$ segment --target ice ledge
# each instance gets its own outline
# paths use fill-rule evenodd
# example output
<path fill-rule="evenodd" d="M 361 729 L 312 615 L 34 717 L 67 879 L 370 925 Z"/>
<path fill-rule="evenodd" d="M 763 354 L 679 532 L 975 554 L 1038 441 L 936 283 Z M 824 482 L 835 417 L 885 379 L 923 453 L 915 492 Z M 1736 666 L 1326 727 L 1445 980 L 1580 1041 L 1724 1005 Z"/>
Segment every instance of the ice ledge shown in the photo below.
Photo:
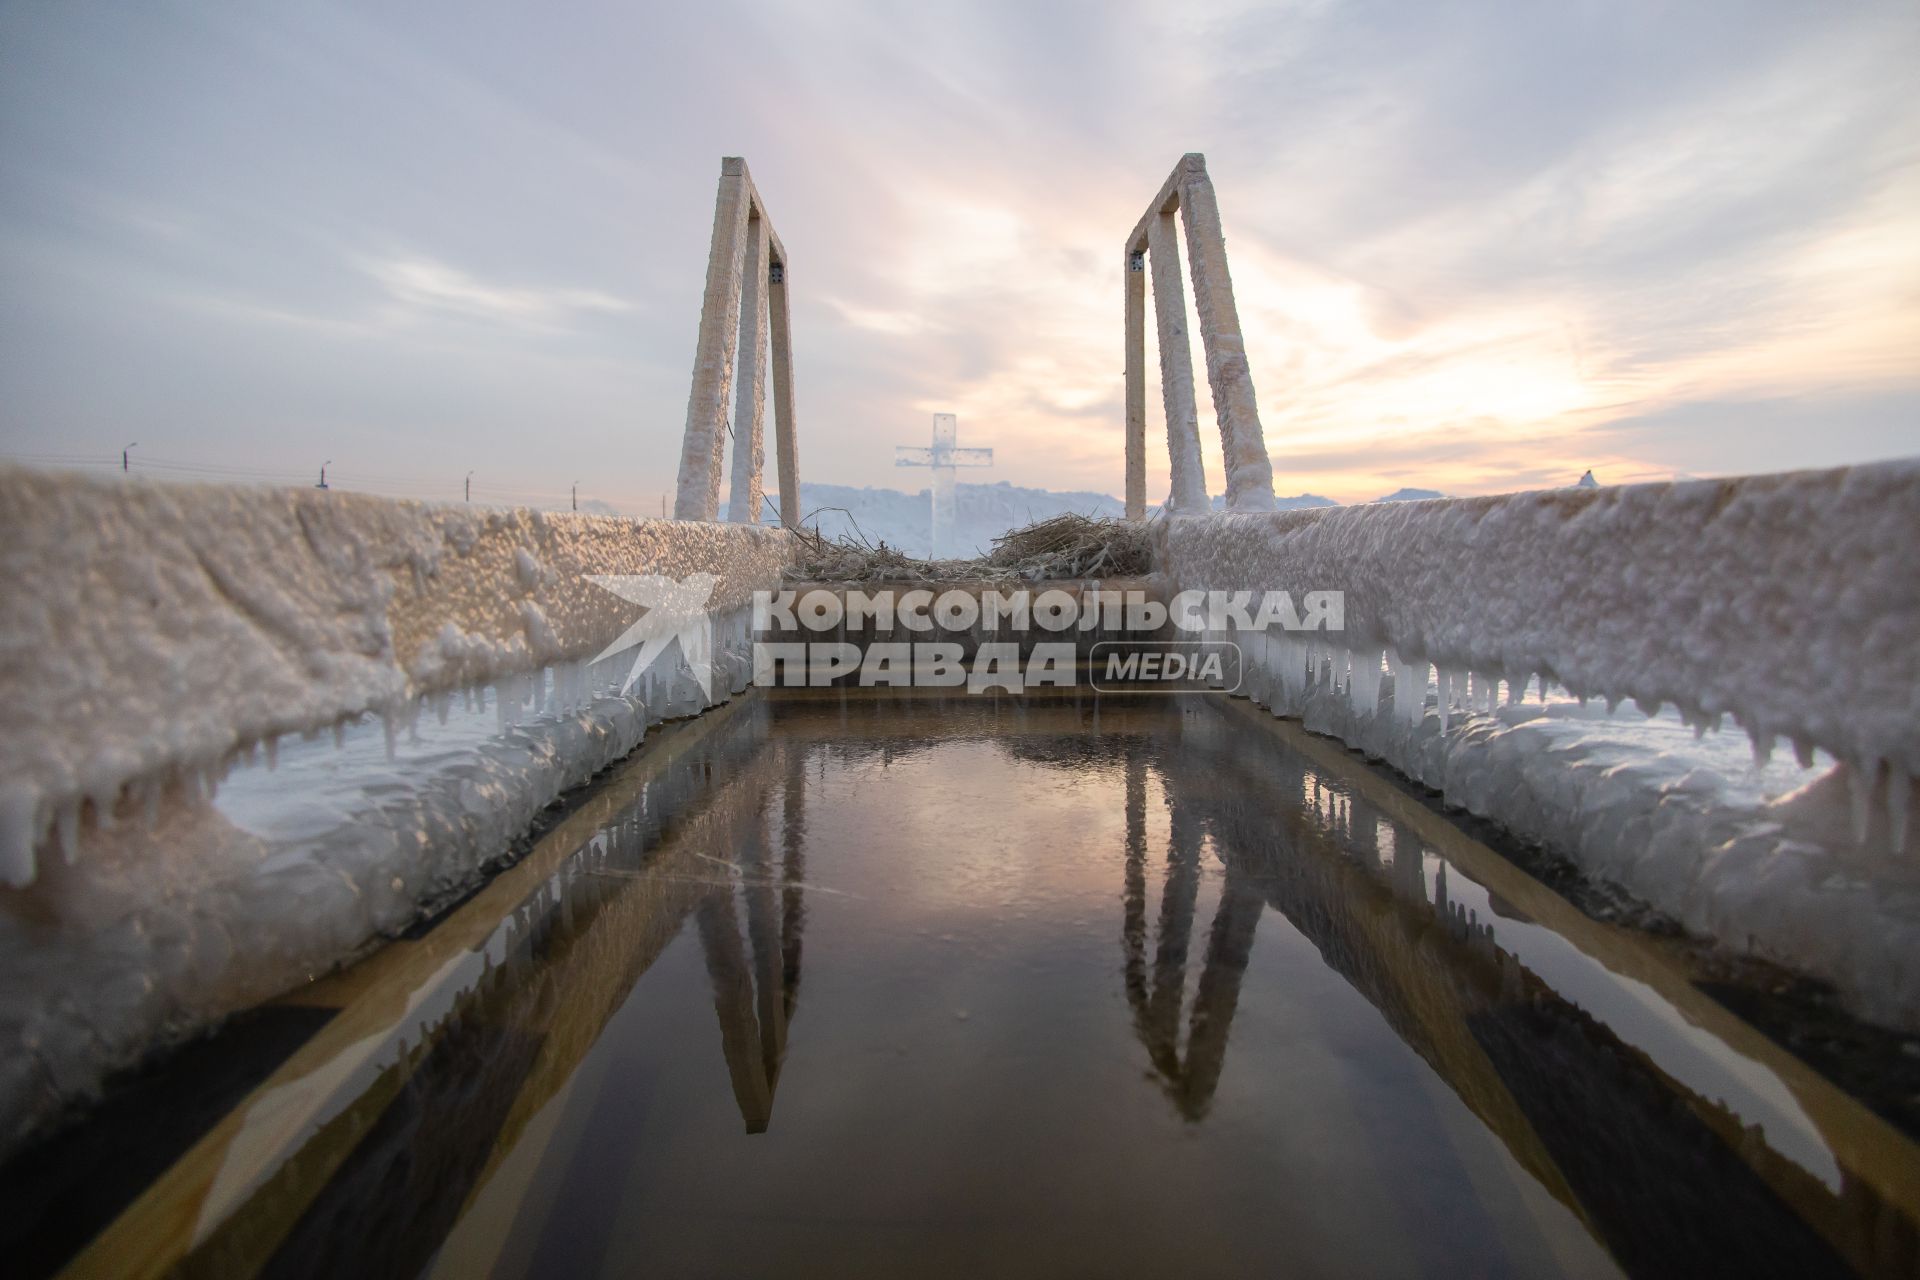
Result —
<path fill-rule="evenodd" d="M 1164 534 L 1160 564 L 1178 589 L 1345 591 L 1345 631 L 1330 645 L 1282 635 L 1249 642 L 1247 691 L 1259 702 L 1383 759 L 1463 806 L 1568 855 L 1713 938 L 1764 952 L 1835 982 L 1863 1014 L 1920 1028 L 1920 876 L 1910 815 L 1920 746 L 1920 577 L 1910 566 L 1920 531 L 1920 462 L 1908 461 L 1832 471 L 1488 498 L 1171 520 Z M 1652 714 L 1665 708 L 1700 731 L 1734 720 L 1764 763 L 1777 739 L 1791 742 L 1803 766 L 1843 764 L 1796 794 L 1764 801 L 1728 798 L 1725 771 L 1683 769 L 1684 753 L 1646 751 L 1605 758 L 1511 704 L 1545 685 Z"/>
<path fill-rule="evenodd" d="M 72 857 L 91 831 L 144 802 L 135 791 L 209 785 L 235 758 L 283 735 L 325 729 L 366 713 L 403 719 L 422 696 L 470 687 L 593 656 L 635 618 L 638 609 L 587 580 L 593 574 L 715 575 L 711 611 L 739 608 L 755 588 L 776 584 L 790 544 L 783 530 L 742 525 L 638 520 L 438 506 L 317 490 L 146 484 L 0 466 L 0 690 L 10 730 L 0 741 L 0 884 L 26 885 L 50 846 Z"/>
<path fill-rule="evenodd" d="M 1175 519 L 1162 535 L 1161 564 L 1181 587 L 1345 591 L 1345 649 L 1391 651 L 1407 665 L 1514 687 L 1544 676 L 1577 696 L 1636 704 L 1648 713 L 1670 705 L 1692 724 L 1736 720 L 1764 757 L 1778 740 L 1791 742 L 1804 762 L 1817 747 L 1853 765 L 1869 779 L 1910 780 L 1920 769 L 1920 583 L 1913 561 L 1920 538 L 1920 459 L 1837 470 L 1592 490 L 1565 489 L 1480 498 Z"/>

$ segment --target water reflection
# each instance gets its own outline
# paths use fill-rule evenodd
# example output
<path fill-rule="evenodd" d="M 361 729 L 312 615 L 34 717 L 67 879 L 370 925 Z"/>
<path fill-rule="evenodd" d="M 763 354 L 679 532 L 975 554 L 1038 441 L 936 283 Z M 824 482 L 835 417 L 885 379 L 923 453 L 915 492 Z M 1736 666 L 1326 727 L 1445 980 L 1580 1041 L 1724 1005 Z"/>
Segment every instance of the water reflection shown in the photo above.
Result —
<path fill-rule="evenodd" d="M 1201 867 L 1203 828 L 1198 814 L 1186 805 L 1170 804 L 1170 827 L 1151 976 L 1146 967 L 1147 913 L 1146 761 L 1134 753 L 1126 763 L 1127 844 L 1123 934 L 1125 986 L 1137 1033 L 1175 1105 L 1189 1121 L 1205 1116 L 1222 1069 L 1240 989 L 1264 903 L 1252 885 L 1230 864 L 1207 937 L 1202 970 L 1190 1018 L 1184 1060 L 1180 1048 L 1180 1016 L 1187 983 L 1187 966 Z"/>
<path fill-rule="evenodd" d="M 1159 772 L 1174 811 L 1169 859 L 1183 862 L 1205 832 L 1225 865 L 1222 916 L 1245 897 L 1280 912 L 1438 1074 L 1545 1189 L 1574 1209 L 1630 1273 L 1844 1274 L 1843 1251 L 1868 1269 L 1904 1268 L 1914 1257 L 1912 1224 L 1855 1183 L 1849 1204 L 1835 1203 L 1815 1177 L 1779 1153 L 1722 1100 L 1699 1095 L 1528 969 L 1520 957 L 1499 944 L 1493 923 L 1450 896 L 1448 863 L 1423 851 L 1418 837 L 1326 780 L 1300 756 L 1226 731 L 1225 721 L 1184 723 L 1180 750 L 1159 755 Z M 1245 951 L 1235 949 L 1222 962 L 1230 972 L 1245 967 Z M 1224 1047 L 1224 1022 L 1209 1064 L 1215 1079 Z M 1233 933 L 1237 916 L 1215 920 L 1214 938 Z M 1824 1222 L 1809 1223 L 1789 1206 L 1814 1207 Z M 1275 794 L 1299 796 L 1299 805 L 1274 805 Z M 1130 880 L 1126 901 L 1131 922 L 1136 894 Z M 1176 1095 L 1190 1115 L 1195 1098 Z"/>
<path fill-rule="evenodd" d="M 787 764 L 782 792 L 782 837 L 780 854 L 772 855 L 763 824 L 751 823 L 738 831 L 740 862 L 728 866 L 739 875 L 739 892 L 730 887 L 704 895 L 695 911 L 733 1092 L 748 1133 L 764 1133 L 770 1123 L 775 1089 L 786 1050 L 787 1029 L 798 999 L 804 906 L 805 793 L 802 754 L 787 744 L 780 744 Z M 743 949 L 737 898 L 745 897 L 746 939 Z"/>
<path fill-rule="evenodd" d="M 1209 700 L 858 698 L 753 698 L 662 742 L 445 926 L 352 974 L 335 1021 L 96 1247 L 96 1266 L 170 1246 L 184 1275 L 528 1275 L 696 1270 L 1121 1272 L 1363 1271 L 1820 1274 L 1913 1272 L 1920 1158 L 1899 1138 L 1676 981 L 1629 937 L 1588 922 L 1502 864 L 1477 865 L 1411 809 Z M 809 1004 L 799 1020 L 804 934 Z"/>

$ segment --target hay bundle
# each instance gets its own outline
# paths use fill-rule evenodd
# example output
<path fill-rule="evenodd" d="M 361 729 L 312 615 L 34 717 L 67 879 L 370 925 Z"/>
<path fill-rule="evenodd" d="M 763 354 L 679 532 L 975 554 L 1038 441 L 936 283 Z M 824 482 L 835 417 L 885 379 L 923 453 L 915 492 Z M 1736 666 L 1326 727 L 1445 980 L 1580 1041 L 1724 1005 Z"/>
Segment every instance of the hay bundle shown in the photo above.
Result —
<path fill-rule="evenodd" d="M 1011 532 L 997 539 L 985 563 L 1011 571 L 1022 580 L 1092 579 L 1147 574 L 1151 569 L 1151 548 L 1146 524 L 1110 518 L 1092 518 L 1070 512 Z"/>
<path fill-rule="evenodd" d="M 1151 571 L 1151 546 L 1147 524 L 1111 518 L 1092 518 L 1070 512 L 1011 532 L 994 540 L 994 550 L 986 556 L 970 559 L 924 560 L 913 558 L 881 541 L 876 544 L 855 533 L 830 540 L 816 531 L 796 530 L 801 553 L 786 573 L 789 581 L 830 582 L 1044 581 L 1109 578 L 1142 575 Z"/>

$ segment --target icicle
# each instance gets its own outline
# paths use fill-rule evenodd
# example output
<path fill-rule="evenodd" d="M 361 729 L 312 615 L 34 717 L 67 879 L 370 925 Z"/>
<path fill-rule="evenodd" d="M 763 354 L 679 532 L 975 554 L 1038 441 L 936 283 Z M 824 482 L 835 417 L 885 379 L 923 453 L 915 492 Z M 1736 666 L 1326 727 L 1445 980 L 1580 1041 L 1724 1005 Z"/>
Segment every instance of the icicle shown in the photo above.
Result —
<path fill-rule="evenodd" d="M 1364 718 L 1371 719 L 1377 714 L 1382 675 L 1382 656 L 1379 650 L 1369 648 L 1356 652 L 1353 662 L 1351 685 L 1352 699 L 1355 711 Z"/>
<path fill-rule="evenodd" d="M 1429 663 L 1422 659 L 1400 659 L 1395 654 L 1395 715 L 1408 727 L 1418 726 L 1423 716 Z"/>
<path fill-rule="evenodd" d="M 1436 701 L 1441 731 L 1446 732 L 1449 726 L 1450 720 L 1452 693 L 1452 673 L 1449 668 L 1442 666 L 1435 666 Z"/>
<path fill-rule="evenodd" d="M 1540 701 L 1543 705 L 1549 701 L 1549 674 L 1543 670 L 1537 674 Z"/>
<path fill-rule="evenodd" d="M 278 745 L 279 735 L 275 733 L 270 733 L 263 739 L 265 762 L 267 767 L 270 772 L 277 769 L 279 750 Z"/>
<path fill-rule="evenodd" d="M 1868 836 L 1872 793 L 1878 774 L 1878 761 L 1869 757 L 1856 762 L 1850 762 L 1847 767 L 1853 836 L 1856 845 L 1864 845 Z"/>
<path fill-rule="evenodd" d="M 37 875 L 36 849 L 40 827 L 39 816 L 39 796 L 29 784 L 8 784 L 0 787 L 0 882 L 18 888 L 31 884 Z"/>
<path fill-rule="evenodd" d="M 1796 758 L 1801 768 L 1806 769 L 1812 768 L 1814 764 L 1814 745 L 1811 739 L 1803 735 L 1795 735 L 1792 739 Z"/>
<path fill-rule="evenodd" d="M 1472 674 L 1472 687 L 1471 708 L 1474 712 L 1484 714 L 1489 713 L 1497 700 L 1497 688 L 1490 689 L 1491 679 L 1485 672 L 1476 672 Z"/>
<path fill-rule="evenodd" d="M 1775 734 L 1765 731 L 1755 730 L 1750 732 L 1755 769 L 1764 768 L 1769 764 L 1775 743 Z"/>
<path fill-rule="evenodd" d="M 113 830 L 116 821 L 117 792 L 113 790 L 104 790 L 88 797 L 94 807 L 96 826 L 102 831 Z"/>
<path fill-rule="evenodd" d="M 55 824 L 63 860 L 70 865 L 76 861 L 79 847 L 80 799 L 72 798 L 61 802 L 56 810 Z"/>

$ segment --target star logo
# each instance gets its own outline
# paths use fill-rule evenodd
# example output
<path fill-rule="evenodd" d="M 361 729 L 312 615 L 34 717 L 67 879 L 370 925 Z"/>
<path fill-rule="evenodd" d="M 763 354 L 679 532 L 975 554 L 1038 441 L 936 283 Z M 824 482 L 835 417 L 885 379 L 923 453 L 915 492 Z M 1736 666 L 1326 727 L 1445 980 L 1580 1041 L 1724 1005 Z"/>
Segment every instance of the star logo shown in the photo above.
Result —
<path fill-rule="evenodd" d="M 622 688 L 622 694 L 678 639 L 681 656 L 707 699 L 711 700 L 712 667 L 709 625 L 706 606 L 719 579 L 713 574 L 695 573 L 682 580 L 658 575 L 590 575 L 588 580 L 624 600 L 644 607 L 642 615 L 593 660 L 597 662 L 636 645 L 640 649 Z"/>

